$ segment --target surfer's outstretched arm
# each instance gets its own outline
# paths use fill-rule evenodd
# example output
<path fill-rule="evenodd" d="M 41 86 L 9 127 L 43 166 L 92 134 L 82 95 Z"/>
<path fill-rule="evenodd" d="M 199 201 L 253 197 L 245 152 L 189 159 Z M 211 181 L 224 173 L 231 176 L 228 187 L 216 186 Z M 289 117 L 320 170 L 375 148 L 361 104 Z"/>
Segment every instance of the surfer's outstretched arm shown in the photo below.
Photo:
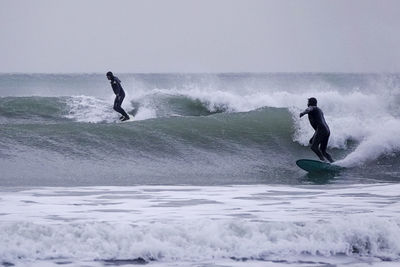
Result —
<path fill-rule="evenodd" d="M 311 112 L 314 108 L 315 107 L 311 106 L 307 108 L 307 109 L 300 113 L 300 118 L 305 115 Z"/>

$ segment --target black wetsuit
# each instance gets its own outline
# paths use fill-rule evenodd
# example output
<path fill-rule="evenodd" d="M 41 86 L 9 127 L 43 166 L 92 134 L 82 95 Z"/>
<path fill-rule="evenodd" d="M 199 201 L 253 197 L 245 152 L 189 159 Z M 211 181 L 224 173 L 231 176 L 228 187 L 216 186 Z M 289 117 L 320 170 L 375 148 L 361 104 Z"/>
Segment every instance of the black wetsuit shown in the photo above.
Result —
<path fill-rule="evenodd" d="M 129 115 L 122 109 L 121 105 L 124 99 L 125 95 L 125 93 L 120 83 L 122 82 L 117 78 L 119 77 L 114 76 L 111 80 L 110 82 L 113 90 L 116 96 L 115 100 L 114 101 L 114 110 L 118 112 L 124 117 L 127 119 L 129 119 Z"/>
<path fill-rule="evenodd" d="M 329 138 L 330 134 L 330 130 L 324 118 L 324 115 L 321 109 L 316 106 L 309 106 L 305 111 L 301 113 L 301 116 L 307 114 L 311 125 L 314 128 L 315 132 L 313 136 L 310 140 L 311 148 L 317 155 L 323 162 L 325 156 L 328 161 L 333 162 L 332 158 L 326 151 Z"/>

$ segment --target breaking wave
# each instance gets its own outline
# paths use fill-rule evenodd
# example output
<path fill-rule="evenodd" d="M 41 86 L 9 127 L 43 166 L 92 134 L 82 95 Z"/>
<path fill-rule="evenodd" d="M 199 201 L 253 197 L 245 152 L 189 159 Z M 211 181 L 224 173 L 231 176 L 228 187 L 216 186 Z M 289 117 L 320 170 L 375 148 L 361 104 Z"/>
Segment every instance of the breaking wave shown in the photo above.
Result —
<path fill-rule="evenodd" d="M 205 81 L 166 75 L 168 76 L 146 76 L 129 80 L 124 85 L 128 94 L 122 106 L 135 117 L 128 123 L 116 124 L 119 115 L 112 110 L 113 95 L 104 97 L 87 95 L 53 96 L 13 96 L 0 98 L 0 122 L 2 126 L 0 140 L 0 158 L 15 157 L 25 161 L 33 158 L 16 151 L 31 151 L 34 155 L 42 151 L 50 158 L 59 155 L 78 160 L 103 159 L 127 159 L 141 166 L 129 171 L 134 173 L 142 167 L 158 162 L 162 170 L 177 169 L 183 173 L 194 171 L 198 174 L 208 169 L 207 176 L 211 173 L 220 174 L 218 170 L 225 171 L 227 176 L 263 175 L 280 177 L 297 173 L 292 162 L 299 158 L 316 158 L 307 147 L 313 132 L 306 117 L 301 119 L 297 115 L 304 109 L 307 98 L 313 96 L 317 98 L 332 132 L 328 146 L 339 165 L 360 170 L 364 174 L 371 174 L 371 168 L 378 168 L 378 172 L 371 175 L 386 173 L 396 177 L 400 171 L 399 157 L 400 153 L 400 88 L 397 76 L 383 83 L 369 77 L 347 76 L 318 76 L 296 75 L 279 77 L 277 84 L 275 76 L 258 78 L 257 82 L 249 82 L 250 78 L 230 76 Z M 160 79 L 157 86 L 149 86 L 148 79 Z M 270 165 L 268 169 L 261 167 L 266 161 Z M 338 80 L 343 84 L 335 85 L 331 80 Z M 10 146 L 17 148 L 11 151 Z"/>

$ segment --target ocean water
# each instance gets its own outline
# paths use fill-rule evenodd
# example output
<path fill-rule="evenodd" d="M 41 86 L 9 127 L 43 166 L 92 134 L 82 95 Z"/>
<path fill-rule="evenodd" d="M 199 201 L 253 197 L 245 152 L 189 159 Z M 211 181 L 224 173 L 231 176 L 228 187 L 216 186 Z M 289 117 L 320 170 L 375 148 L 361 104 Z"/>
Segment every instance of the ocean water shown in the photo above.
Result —
<path fill-rule="evenodd" d="M 9 266 L 129 266 L 133 265 L 166 266 L 394 266 L 400 265 L 400 74 L 243 74 L 117 74 L 126 92 L 123 108 L 134 116 L 133 120 L 121 124 L 112 108 L 114 95 L 104 74 L 0 74 L 0 265 Z M 328 149 L 337 163 L 345 168 L 342 172 L 333 174 L 308 174 L 297 167 L 295 161 L 301 158 L 317 159 L 307 145 L 313 131 L 306 117 L 299 119 L 299 113 L 306 108 L 307 98 L 317 97 L 331 131 Z"/>

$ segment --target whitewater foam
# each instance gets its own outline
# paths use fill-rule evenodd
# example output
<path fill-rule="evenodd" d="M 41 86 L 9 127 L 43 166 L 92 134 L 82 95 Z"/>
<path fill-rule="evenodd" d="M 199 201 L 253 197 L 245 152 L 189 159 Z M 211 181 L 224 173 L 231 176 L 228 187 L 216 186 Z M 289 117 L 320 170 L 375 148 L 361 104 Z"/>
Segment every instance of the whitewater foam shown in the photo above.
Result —
<path fill-rule="evenodd" d="M 227 259 L 268 260 L 299 259 L 303 256 L 328 258 L 340 256 L 377 258 L 387 260 L 400 260 L 400 222 L 397 215 L 398 205 L 398 185 L 364 185 L 355 185 L 344 188 L 302 188 L 279 186 L 261 186 L 203 187 L 174 186 L 170 187 L 154 186 L 127 187 L 41 188 L 12 192 L 2 191 L 2 200 L 6 207 L 0 223 L 0 260 L 11 262 L 63 259 L 74 260 L 96 260 L 143 259 L 147 261 L 174 262 L 188 261 L 193 262 Z"/>
<path fill-rule="evenodd" d="M 385 121 L 381 120 L 378 125 L 374 124 L 370 126 L 374 128 L 374 131 L 369 131 L 356 149 L 342 160 L 337 162 L 337 164 L 347 167 L 351 167 L 364 164 L 366 162 L 378 159 L 382 155 L 390 156 L 390 155 L 400 151 L 400 143 L 399 139 L 400 133 L 400 120 L 398 119 L 392 118 Z"/>
<path fill-rule="evenodd" d="M 106 122 L 112 122 L 116 120 L 116 116 L 109 102 L 95 97 L 82 95 L 80 96 L 74 96 L 67 98 L 66 102 L 69 108 L 69 112 L 66 116 L 66 118 L 75 120 L 79 122 L 87 122 L 96 123 L 105 121 Z"/>
<path fill-rule="evenodd" d="M 120 114 L 115 112 L 112 107 L 113 105 L 114 97 L 111 97 L 107 100 L 95 97 L 89 96 L 75 96 L 67 98 L 66 102 L 68 106 L 68 113 L 65 117 L 79 122 L 98 123 L 103 122 L 110 123 L 118 121 Z M 134 120 L 144 120 L 154 118 L 156 117 L 156 111 L 152 108 L 145 102 L 140 104 L 140 107 L 134 107 L 132 103 L 142 100 L 135 98 L 127 98 L 123 104 L 123 108 L 129 113 L 136 110 Z"/>
<path fill-rule="evenodd" d="M 1 237 L 1 246 L 0 259 L 12 262 L 22 260 L 71 259 L 89 259 L 96 260 L 119 259 L 131 259 L 142 258 L 146 260 L 169 261 L 200 261 L 210 259 L 223 259 L 231 258 L 261 260 L 281 259 L 287 256 L 313 255 L 327 257 L 341 255 L 348 255 L 370 256 L 386 259 L 398 259 L 400 248 L 398 244 L 400 227 L 398 222 L 389 220 L 368 218 L 347 218 L 335 219 L 329 222 L 286 223 L 250 222 L 240 220 L 218 221 L 205 220 L 195 221 L 183 220 L 179 223 L 161 223 L 157 222 L 143 226 L 137 226 L 124 223 L 84 223 L 61 225 L 42 225 L 26 222 L 0 223 Z"/>

